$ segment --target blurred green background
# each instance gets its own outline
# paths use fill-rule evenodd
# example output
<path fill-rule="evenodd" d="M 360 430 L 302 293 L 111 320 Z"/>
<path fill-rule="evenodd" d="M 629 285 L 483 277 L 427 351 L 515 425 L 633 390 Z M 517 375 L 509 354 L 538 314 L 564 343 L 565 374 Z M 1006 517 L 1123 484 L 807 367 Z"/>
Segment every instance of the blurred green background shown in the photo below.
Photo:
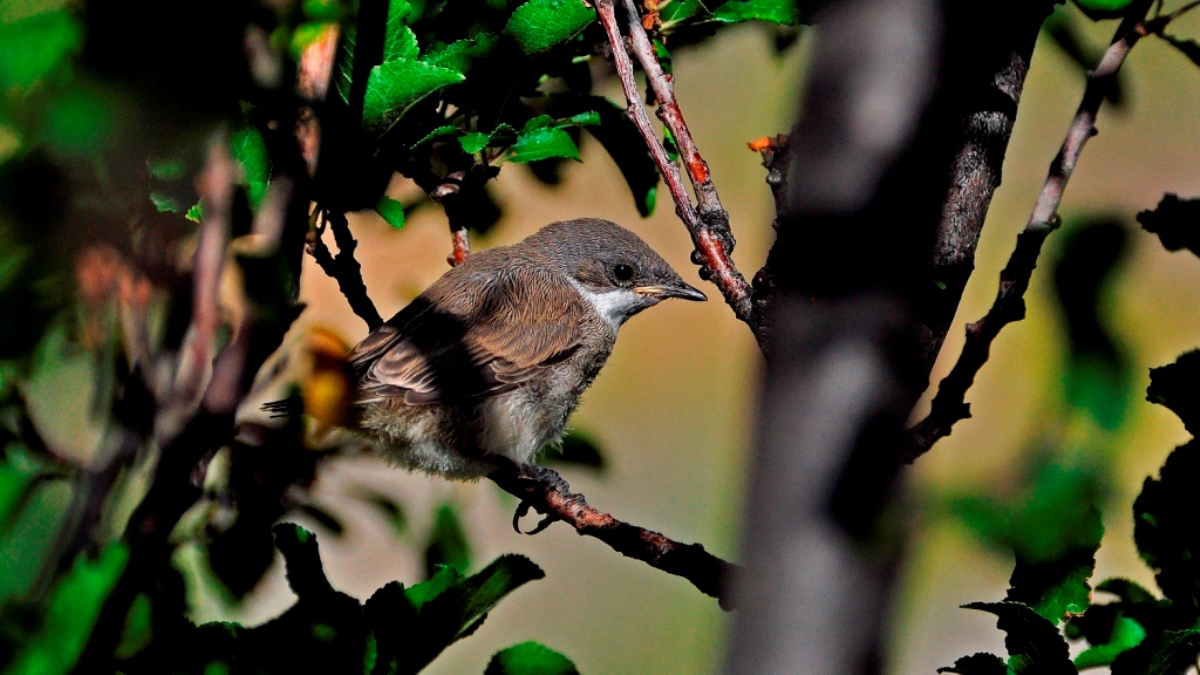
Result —
<path fill-rule="evenodd" d="M 1068 230 L 1052 237 L 1028 297 L 1028 319 L 1004 330 L 969 397 L 974 413 L 911 471 L 906 507 L 912 534 L 892 623 L 890 673 L 929 673 L 972 651 L 1002 652 L 1003 637 L 990 615 L 958 609 L 965 602 L 1003 598 L 1013 564 L 1011 555 L 986 544 L 948 507 L 957 497 L 1005 495 L 1021 483 L 1026 457 L 1054 448 L 1074 466 L 1109 473 L 1102 505 L 1106 530 L 1095 577 L 1128 576 L 1152 588 L 1154 580 L 1133 549 L 1130 507 L 1143 481 L 1187 435 L 1173 414 L 1143 401 L 1148 370 L 1200 344 L 1200 264 L 1189 255 L 1166 253 L 1155 237 L 1136 229 L 1133 215 L 1156 204 L 1164 192 L 1200 195 L 1200 77 L 1177 52 L 1152 39 L 1138 45 L 1126 66 L 1124 109 L 1105 108 L 1061 208 Z M 327 574 L 335 587 L 361 599 L 392 579 L 417 580 L 424 576 L 423 550 L 439 504 L 456 502 L 476 567 L 504 552 L 526 553 L 548 573 L 503 602 L 474 637 L 452 646 L 427 672 L 480 673 L 492 652 L 531 638 L 569 655 L 585 673 L 712 673 L 720 670 L 728 616 L 686 582 L 627 559 L 560 524 L 533 538 L 514 533 L 509 523 L 516 502 L 490 484 L 459 484 L 405 473 L 369 456 L 327 463 L 314 491 L 348 527 L 337 536 L 307 515 L 288 516 L 318 532 Z M 568 466 L 563 473 L 597 508 L 682 541 L 697 541 L 725 559 L 736 559 L 747 456 L 752 447 L 759 353 L 748 332 L 719 300 L 705 304 L 667 303 L 627 324 L 612 358 L 571 421 L 599 441 L 609 466 L 604 474 Z M 746 25 L 674 56 L 679 100 L 733 220 L 738 265 L 748 275 L 760 265 L 770 243 L 773 208 L 758 155 L 745 148 L 748 140 L 788 130 L 795 114 L 810 35 L 779 57 L 766 30 Z M 1003 175 L 980 245 L 976 268 L 933 378 L 947 373 L 962 344 L 962 325 L 981 316 L 993 300 L 999 271 L 1011 250 L 1083 91 L 1083 72 L 1044 35 L 1035 53 Z M 1116 217 L 1128 229 L 1128 250 L 1102 291 L 1102 320 L 1130 365 L 1122 424 L 1111 430 L 1071 405 L 1066 393 L 1068 354 L 1065 328 L 1049 271 L 1075 225 L 1095 216 Z M 587 215 L 612 219 L 633 229 L 698 287 L 686 232 L 665 200 L 652 218 L 640 219 L 618 170 L 594 142 L 583 144 L 584 163 L 567 165 L 562 186 L 549 188 L 515 166 L 500 173 L 497 191 L 507 215 L 476 248 L 513 243 L 550 221 Z M 445 271 L 449 240 L 440 209 L 421 209 L 397 232 L 373 214 L 351 217 L 367 287 L 383 315 L 391 315 Z M 297 351 L 313 328 L 329 329 L 353 344 L 367 332 L 329 279 L 306 257 L 301 299 L 309 304 L 284 347 Z M 293 602 L 278 562 L 243 606 L 230 604 L 202 580 L 193 584 L 194 619 L 263 622 Z M 85 419 L 90 367 L 69 365 L 33 383 L 32 396 Z M 392 496 L 404 506 L 408 524 L 401 534 L 358 496 L 366 489 Z M 88 447 L 96 430 L 48 423 L 43 430 L 63 448 Z M 1112 32 L 1112 21 L 1094 25 L 1068 10 L 1090 44 L 1100 48 Z M 1174 32 L 1195 36 L 1200 23 L 1193 15 Z M 242 411 L 245 418 L 260 417 L 255 400 Z M 620 99 L 614 81 L 602 93 Z"/>

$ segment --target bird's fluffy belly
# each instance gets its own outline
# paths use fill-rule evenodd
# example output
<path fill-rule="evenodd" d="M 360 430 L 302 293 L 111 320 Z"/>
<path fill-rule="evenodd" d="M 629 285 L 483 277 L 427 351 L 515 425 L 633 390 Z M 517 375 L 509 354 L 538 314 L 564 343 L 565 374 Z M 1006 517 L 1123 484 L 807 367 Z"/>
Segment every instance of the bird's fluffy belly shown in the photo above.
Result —
<path fill-rule="evenodd" d="M 489 473 L 493 467 L 475 458 L 485 454 L 501 455 L 519 463 L 532 462 L 538 451 L 548 443 L 558 441 L 571 407 L 567 405 L 548 405 L 538 400 L 538 388 L 524 387 L 498 396 L 443 404 L 409 405 L 392 401 L 369 402 L 364 408 L 360 427 L 370 434 L 388 458 L 405 468 L 462 479 L 477 479 Z"/>

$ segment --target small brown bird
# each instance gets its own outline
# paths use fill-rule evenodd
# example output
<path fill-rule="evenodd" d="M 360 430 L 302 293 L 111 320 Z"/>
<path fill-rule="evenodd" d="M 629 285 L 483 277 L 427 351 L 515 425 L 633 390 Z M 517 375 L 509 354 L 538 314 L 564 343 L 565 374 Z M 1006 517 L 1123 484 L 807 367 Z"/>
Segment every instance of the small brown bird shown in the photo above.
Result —
<path fill-rule="evenodd" d="M 493 469 L 483 458 L 490 454 L 529 464 L 543 446 L 559 440 L 569 415 L 610 355 L 620 327 L 629 317 L 670 297 L 705 301 L 705 295 L 687 283 L 639 237 L 614 223 L 599 219 L 579 219 L 551 224 L 516 245 L 480 252 L 446 273 L 415 300 L 356 346 L 348 357 L 358 384 L 357 427 L 403 467 L 461 479 L 477 479 Z"/>

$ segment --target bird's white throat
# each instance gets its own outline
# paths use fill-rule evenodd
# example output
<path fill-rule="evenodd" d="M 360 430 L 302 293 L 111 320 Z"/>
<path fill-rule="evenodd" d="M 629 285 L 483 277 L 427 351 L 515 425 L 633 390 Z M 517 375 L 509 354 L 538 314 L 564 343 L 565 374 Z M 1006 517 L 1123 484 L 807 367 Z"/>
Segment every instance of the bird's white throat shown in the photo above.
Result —
<path fill-rule="evenodd" d="M 636 310 L 641 304 L 642 298 L 630 289 L 618 288 L 597 293 L 586 288 L 572 278 L 571 282 L 581 295 L 609 325 L 615 329 L 620 327 Z"/>

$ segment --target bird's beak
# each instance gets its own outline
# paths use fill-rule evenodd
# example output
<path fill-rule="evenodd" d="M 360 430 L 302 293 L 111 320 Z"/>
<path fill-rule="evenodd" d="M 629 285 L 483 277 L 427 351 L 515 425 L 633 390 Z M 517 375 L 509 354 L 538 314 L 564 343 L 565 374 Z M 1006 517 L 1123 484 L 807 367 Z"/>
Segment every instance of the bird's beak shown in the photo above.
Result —
<path fill-rule="evenodd" d="M 707 301 L 706 295 L 699 290 L 681 281 L 669 284 L 640 286 L 631 289 L 637 294 L 661 298 L 679 298 L 694 301 Z"/>

